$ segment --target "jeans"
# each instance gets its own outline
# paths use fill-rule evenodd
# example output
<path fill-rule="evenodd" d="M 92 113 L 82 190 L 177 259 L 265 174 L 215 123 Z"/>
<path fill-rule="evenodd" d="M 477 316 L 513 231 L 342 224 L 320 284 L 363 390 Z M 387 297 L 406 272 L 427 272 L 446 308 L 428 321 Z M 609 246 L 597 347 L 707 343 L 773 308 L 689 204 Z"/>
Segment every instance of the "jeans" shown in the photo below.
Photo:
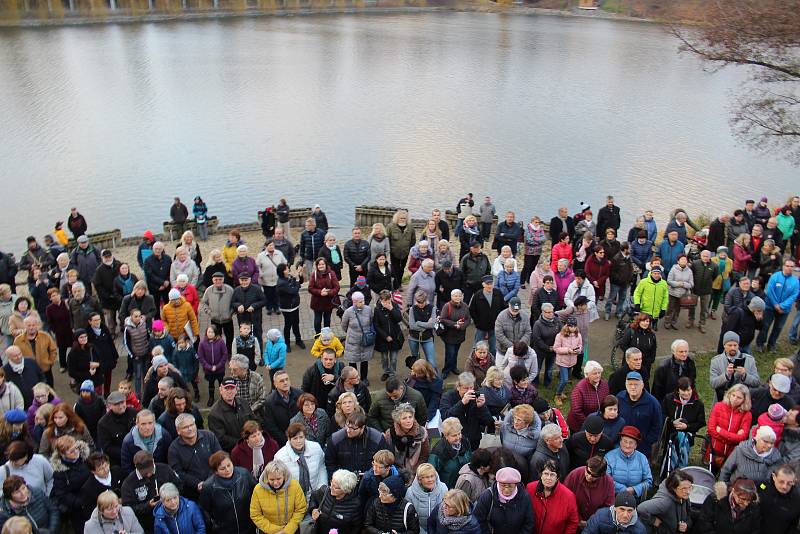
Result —
<path fill-rule="evenodd" d="M 443 374 L 448 373 L 454 372 L 457 367 L 457 362 L 458 352 L 462 343 L 455 344 L 451 344 L 445 343 L 445 360 L 443 368 Z"/>
<path fill-rule="evenodd" d="M 797 343 L 800 339 L 800 309 L 796 309 L 795 314 L 788 333 L 789 340 L 793 343 Z"/>
<path fill-rule="evenodd" d="M 615 317 L 620 318 L 623 314 L 625 310 L 626 302 L 628 291 L 628 284 L 616 285 L 612 283 L 610 286 L 610 292 L 605 304 L 605 314 L 610 315 L 612 307 L 612 302 L 616 299 L 617 304 Z"/>
<path fill-rule="evenodd" d="M 398 350 L 389 350 L 391 351 L 381 353 L 382 357 L 382 364 L 384 373 L 393 377 L 396 373 L 397 365 Z"/>
<path fill-rule="evenodd" d="M 331 317 L 331 311 L 320 311 L 314 310 L 314 328 L 315 334 L 319 334 L 321 331 L 324 322 L 324 327 L 330 327 Z"/>
<path fill-rule="evenodd" d="M 475 330 L 474 341 L 473 346 L 480 341 L 486 341 L 489 345 L 489 354 L 496 354 L 496 341 L 495 334 L 494 330 L 486 331 L 481 330 L 476 328 Z"/>
<path fill-rule="evenodd" d="M 763 347 L 766 340 L 769 349 L 773 349 L 775 346 L 782 329 L 788 319 L 789 313 L 777 313 L 774 308 L 768 305 L 764 310 L 762 326 L 756 341 L 757 347 Z M 767 333 L 770 329 L 772 325 L 772 329 L 767 340 Z"/>
<path fill-rule="evenodd" d="M 268 312 L 279 312 L 279 303 L 277 291 L 277 286 L 261 286 L 264 293 L 266 302 L 264 309 Z"/>
<path fill-rule="evenodd" d="M 555 353 L 545 353 L 541 351 L 537 353 L 538 367 L 539 371 L 544 370 L 543 386 L 548 386 L 551 382 L 551 373 L 555 360 Z M 538 374 L 534 381 L 535 386 L 539 384 L 539 378 Z"/>
<path fill-rule="evenodd" d="M 199 223 L 196 225 L 199 238 L 202 241 L 207 241 L 208 237 L 208 226 L 207 222 L 205 223 Z"/>
<path fill-rule="evenodd" d="M 109 330 L 113 337 L 116 333 L 117 325 L 117 314 L 118 310 L 103 308 L 103 314 L 105 323 Z"/>
<path fill-rule="evenodd" d="M 559 382 L 556 390 L 556 394 L 562 394 L 568 382 L 571 367 L 564 367 L 558 364 L 559 374 Z"/>
<path fill-rule="evenodd" d="M 418 341 L 414 339 L 409 339 L 409 347 L 412 355 L 415 359 L 419 358 L 419 349 L 421 347 L 425 355 L 426 360 L 437 370 L 434 339 L 432 338 L 424 341 Z"/>
<path fill-rule="evenodd" d="M 134 390 L 138 398 L 142 398 L 143 382 L 144 372 L 145 374 L 146 358 L 144 357 L 133 358 L 133 368 Z"/>

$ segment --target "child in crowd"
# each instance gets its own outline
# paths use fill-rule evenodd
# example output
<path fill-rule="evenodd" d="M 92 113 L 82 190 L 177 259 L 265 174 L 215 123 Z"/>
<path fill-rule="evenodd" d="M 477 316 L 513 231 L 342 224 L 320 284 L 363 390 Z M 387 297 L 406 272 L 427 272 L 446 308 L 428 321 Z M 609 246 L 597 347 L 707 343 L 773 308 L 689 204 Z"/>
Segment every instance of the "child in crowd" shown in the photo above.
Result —
<path fill-rule="evenodd" d="M 559 369 L 559 383 L 556 391 L 555 404 L 559 407 L 563 405 L 563 392 L 568 382 L 570 369 L 577 363 L 579 353 L 583 355 L 582 336 L 578 329 L 577 319 L 574 317 L 567 317 L 565 323 L 560 332 L 556 335 L 553 348 L 556 355 L 555 362 Z"/>
<path fill-rule="evenodd" d="M 343 355 L 344 347 L 342 343 L 329 327 L 324 327 L 316 338 L 314 343 L 310 351 L 311 355 L 317 358 L 320 358 L 324 349 L 329 348 L 333 349 L 335 351 L 337 360 Z"/>
<path fill-rule="evenodd" d="M 125 396 L 126 406 L 128 408 L 132 408 L 137 412 L 141 410 L 142 406 L 136 394 L 133 390 L 131 381 L 127 379 L 122 379 L 118 384 L 118 391 Z"/>
<path fill-rule="evenodd" d="M 151 350 L 157 346 L 162 347 L 164 355 L 171 364 L 172 364 L 175 347 L 175 340 L 168 332 L 162 320 L 154 320 L 152 324 L 152 334 L 150 340 L 150 346 Z"/>
<path fill-rule="evenodd" d="M 267 333 L 267 340 L 263 355 L 263 361 L 262 365 L 269 371 L 271 385 L 275 373 L 279 370 L 285 367 L 286 360 L 287 346 L 279 330 L 272 328 Z"/>
<path fill-rule="evenodd" d="M 210 407 L 214 404 L 215 388 L 215 383 L 221 384 L 225 374 L 225 367 L 228 361 L 228 351 L 224 339 L 221 335 L 217 326 L 212 324 L 206 329 L 206 334 L 200 342 L 198 352 L 199 363 L 203 366 L 205 378 L 208 383 L 208 389 L 209 397 L 207 405 Z"/>
<path fill-rule="evenodd" d="M 568 307 L 556 313 L 564 320 L 573 317 L 576 321 L 579 334 L 580 332 L 582 347 L 582 353 L 577 359 L 576 363 L 572 368 L 574 378 L 579 379 L 583 378 L 582 373 L 583 364 L 588 359 L 589 349 L 589 324 L 600 318 L 595 306 L 591 304 L 586 296 L 581 295 L 574 299 L 574 307 Z"/>
<path fill-rule="evenodd" d="M 256 356 L 261 354 L 261 349 L 260 342 L 256 336 L 251 335 L 252 327 L 250 323 L 242 321 L 239 326 L 239 334 L 234 340 L 232 344 L 232 352 L 231 357 L 238 355 L 242 355 L 248 358 L 250 371 L 256 370 Z"/>
<path fill-rule="evenodd" d="M 187 334 L 184 332 L 179 336 L 174 356 L 174 365 L 181 374 L 187 383 L 191 385 L 194 391 L 194 403 L 200 400 L 199 394 L 198 375 L 199 366 L 198 357 L 193 345 Z"/>
<path fill-rule="evenodd" d="M 757 429 L 762 426 L 768 426 L 775 432 L 776 438 L 774 445 L 777 448 L 781 441 L 786 419 L 788 413 L 784 407 L 779 404 L 775 403 L 769 406 L 768 410 L 760 415 L 757 420 L 757 425 L 753 425 L 752 433 L 753 439 L 755 437 Z"/>
<path fill-rule="evenodd" d="M 537 413 L 541 421 L 542 427 L 550 423 L 557 424 L 561 429 L 563 439 L 569 437 L 569 430 L 565 418 L 560 410 L 550 406 L 546 399 L 539 397 L 534 402 L 532 406 Z"/>

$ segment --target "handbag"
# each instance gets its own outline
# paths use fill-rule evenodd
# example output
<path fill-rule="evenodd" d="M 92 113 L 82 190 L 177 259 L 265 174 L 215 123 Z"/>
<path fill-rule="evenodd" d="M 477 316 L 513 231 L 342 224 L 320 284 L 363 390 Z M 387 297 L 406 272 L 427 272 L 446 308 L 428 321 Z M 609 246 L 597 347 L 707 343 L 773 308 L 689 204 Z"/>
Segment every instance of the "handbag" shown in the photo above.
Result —
<path fill-rule="evenodd" d="M 688 295 L 680 298 L 680 307 L 693 307 L 697 305 L 698 300 L 698 296 L 693 294 Z"/>
<path fill-rule="evenodd" d="M 376 335 L 375 331 L 371 329 L 369 331 L 365 331 L 358 314 L 355 310 L 354 314 L 362 332 L 362 338 L 361 342 L 362 346 L 366 347 L 370 347 L 374 345 L 375 341 Z"/>
<path fill-rule="evenodd" d="M 434 332 L 437 336 L 442 337 L 447 331 L 447 327 L 438 317 L 434 325 Z M 451 316 L 450 312 L 451 308 L 449 301 L 446 305 L 448 311 L 445 315 L 445 317 L 450 318 Z"/>

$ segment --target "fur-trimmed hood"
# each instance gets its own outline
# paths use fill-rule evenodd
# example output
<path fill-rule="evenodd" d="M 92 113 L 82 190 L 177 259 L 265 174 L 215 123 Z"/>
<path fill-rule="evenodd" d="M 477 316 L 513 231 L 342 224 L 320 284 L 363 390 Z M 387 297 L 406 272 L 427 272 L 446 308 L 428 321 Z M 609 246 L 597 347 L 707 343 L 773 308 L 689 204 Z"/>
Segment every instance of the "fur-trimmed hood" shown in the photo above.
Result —
<path fill-rule="evenodd" d="M 55 449 L 50 458 L 50 462 L 53 468 L 54 472 L 61 472 L 68 471 L 71 467 L 64 463 L 60 455 Z M 81 440 L 76 440 L 76 445 L 80 450 L 80 461 L 86 461 L 90 453 L 90 449 L 87 443 Z"/>

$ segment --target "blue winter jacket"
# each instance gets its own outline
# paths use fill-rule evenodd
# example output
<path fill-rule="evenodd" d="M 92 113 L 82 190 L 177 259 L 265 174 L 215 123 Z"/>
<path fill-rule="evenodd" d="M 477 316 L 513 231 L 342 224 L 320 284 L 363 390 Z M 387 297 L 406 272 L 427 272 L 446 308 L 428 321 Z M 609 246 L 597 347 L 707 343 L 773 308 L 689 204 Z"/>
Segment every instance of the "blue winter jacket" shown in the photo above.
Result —
<path fill-rule="evenodd" d="M 268 339 L 265 345 L 263 364 L 269 365 L 271 369 L 281 369 L 285 367 L 287 350 L 287 346 L 283 338 L 279 337 L 277 341 L 274 342 Z"/>
<path fill-rule="evenodd" d="M 174 516 L 168 514 L 164 508 L 162 503 L 157 504 L 153 511 L 154 517 L 154 530 L 155 534 L 205 534 L 206 531 L 202 513 L 196 503 L 183 497 L 179 497 L 180 500 L 177 512 Z"/>
<path fill-rule="evenodd" d="M 630 523 L 625 526 L 619 525 L 613 520 L 614 514 L 614 506 L 599 509 L 589 519 L 586 527 L 582 532 L 585 534 L 616 534 L 620 533 L 631 534 L 646 534 L 647 530 L 644 524 L 638 520 L 638 515 L 635 509 Z"/>
<path fill-rule="evenodd" d="M 629 400 L 627 391 L 621 391 L 616 395 L 619 400 L 619 418 L 624 419 L 626 424 L 638 428 L 643 438 L 636 449 L 649 457 L 653 445 L 659 439 L 663 424 L 661 408 L 659 402 L 649 392 L 644 391 L 638 401 L 634 402 Z"/>
<path fill-rule="evenodd" d="M 645 219 L 644 223 L 644 227 L 647 233 L 647 239 L 652 242 L 654 242 L 658 234 L 657 229 L 657 225 L 654 219 L 647 220 Z"/>
<path fill-rule="evenodd" d="M 672 266 L 676 264 L 678 256 L 685 252 L 685 245 L 679 240 L 672 245 L 670 244 L 668 239 L 664 239 L 661 243 L 658 250 L 658 255 L 662 260 L 663 275 L 665 279 Z"/>
<path fill-rule="evenodd" d="M 608 473 L 614 481 L 615 493 L 620 493 L 630 486 L 634 489 L 636 496 L 641 498 L 648 490 L 652 484 L 653 480 L 651 471 L 647 457 L 639 451 L 634 451 L 630 457 L 623 454 L 620 448 L 616 448 L 606 454 L 605 458 L 608 465 Z"/>
<path fill-rule="evenodd" d="M 517 296 L 520 286 L 520 276 L 518 272 L 514 271 L 510 273 L 504 269 L 498 273 L 495 284 L 495 287 L 501 291 L 504 297 L 504 301 L 508 302 L 511 298 Z"/>
<path fill-rule="evenodd" d="M 644 273 L 646 270 L 646 264 L 652 259 L 653 253 L 653 241 L 647 240 L 644 244 L 640 244 L 638 240 L 635 240 L 630 243 L 630 251 L 632 260 Z"/>
<path fill-rule="evenodd" d="M 781 270 L 771 275 L 767 285 L 765 303 L 767 307 L 773 308 L 777 303 L 785 313 L 789 313 L 792 305 L 797 298 L 800 291 L 800 281 L 792 275 L 785 276 Z"/>

